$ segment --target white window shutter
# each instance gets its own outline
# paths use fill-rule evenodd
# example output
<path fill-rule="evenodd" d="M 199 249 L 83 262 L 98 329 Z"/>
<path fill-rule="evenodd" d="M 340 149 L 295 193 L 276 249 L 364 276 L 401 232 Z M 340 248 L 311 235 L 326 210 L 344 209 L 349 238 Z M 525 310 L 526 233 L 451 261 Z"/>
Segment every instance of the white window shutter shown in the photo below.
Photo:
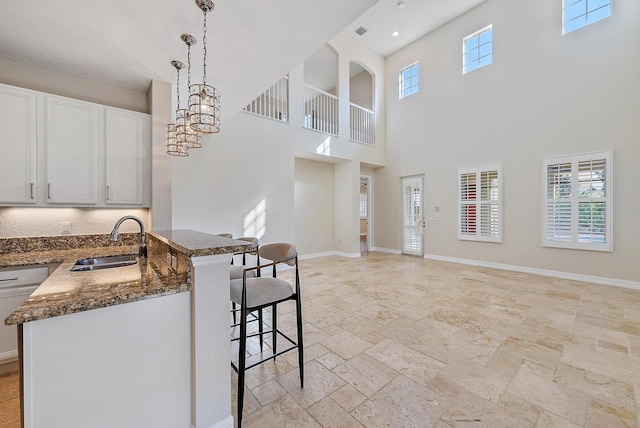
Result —
<path fill-rule="evenodd" d="M 475 240 L 493 242 L 502 242 L 502 205 L 501 200 L 502 176 L 500 164 L 496 166 L 460 169 L 458 173 L 459 180 L 458 221 L 458 239 L 465 240 Z"/>
<path fill-rule="evenodd" d="M 611 151 L 566 157 L 546 159 L 544 163 L 544 234 L 543 238 L 544 246 L 603 251 L 612 251 L 611 222 L 612 217 L 611 212 L 611 172 L 612 168 Z"/>

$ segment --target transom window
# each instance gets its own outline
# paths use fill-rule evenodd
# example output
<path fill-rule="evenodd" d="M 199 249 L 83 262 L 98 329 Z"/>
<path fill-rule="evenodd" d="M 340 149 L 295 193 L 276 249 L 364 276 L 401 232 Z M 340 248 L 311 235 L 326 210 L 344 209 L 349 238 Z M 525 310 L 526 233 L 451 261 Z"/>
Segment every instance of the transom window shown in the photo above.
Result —
<path fill-rule="evenodd" d="M 563 35 L 611 16 L 611 0 L 563 0 Z"/>
<path fill-rule="evenodd" d="M 601 152 L 588 154 L 548 159 L 544 160 L 544 234 L 543 241 L 545 246 L 603 251 L 612 251 L 611 239 L 612 219 L 611 175 L 612 177 L 611 152 Z"/>
<path fill-rule="evenodd" d="M 467 73 L 492 63 L 492 52 L 493 54 L 492 43 L 493 36 L 492 31 L 492 25 L 489 25 L 463 39 L 463 73 Z"/>
<path fill-rule="evenodd" d="M 474 168 L 466 168 L 458 170 L 459 180 L 459 194 L 458 239 L 497 242 L 502 242 L 502 208 L 501 199 L 502 177 L 500 164 L 491 166 Z"/>
<path fill-rule="evenodd" d="M 419 87 L 419 65 L 417 62 L 404 68 L 399 72 L 399 99 L 418 93 Z"/>

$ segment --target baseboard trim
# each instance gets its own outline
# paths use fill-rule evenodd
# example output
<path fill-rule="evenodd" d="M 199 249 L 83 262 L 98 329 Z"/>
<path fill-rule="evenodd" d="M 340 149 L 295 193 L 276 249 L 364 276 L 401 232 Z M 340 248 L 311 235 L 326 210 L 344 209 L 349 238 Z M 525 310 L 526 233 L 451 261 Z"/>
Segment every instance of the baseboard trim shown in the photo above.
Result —
<path fill-rule="evenodd" d="M 380 247 L 371 247 L 371 251 L 375 251 L 392 254 L 398 255 L 402 254 L 400 250 L 386 248 Z"/>
<path fill-rule="evenodd" d="M 1 353 L 0 354 L 0 364 L 2 364 L 12 362 L 17 360 L 18 358 L 18 354 L 17 350 L 11 350 L 13 351 L 9 351 Z"/>
<path fill-rule="evenodd" d="M 331 256 L 337 256 L 349 258 L 361 258 L 361 253 L 349 253 L 337 251 L 329 251 L 327 252 L 315 253 L 311 254 L 301 255 L 299 256 L 299 260 L 303 260 Z"/>
<path fill-rule="evenodd" d="M 610 278 L 579 274 L 567 272 L 544 269 L 513 265 L 452 257 L 430 254 L 425 254 L 423 258 L 434 260 L 478 266 L 539 275 L 572 280 L 626 288 L 640 290 L 640 282 Z"/>
<path fill-rule="evenodd" d="M 228 417 L 218 422 L 211 427 L 212 428 L 233 428 L 234 426 L 234 420 L 233 416 L 228 416 Z"/>

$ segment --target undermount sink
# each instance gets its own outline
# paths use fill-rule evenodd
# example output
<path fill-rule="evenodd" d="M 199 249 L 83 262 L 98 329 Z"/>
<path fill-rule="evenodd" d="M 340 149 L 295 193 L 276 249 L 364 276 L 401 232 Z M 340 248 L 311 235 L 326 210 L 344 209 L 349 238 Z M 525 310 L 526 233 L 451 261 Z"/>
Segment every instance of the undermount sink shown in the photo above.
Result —
<path fill-rule="evenodd" d="M 138 255 L 134 254 L 128 254 L 126 255 L 121 255 L 98 257 L 85 258 L 77 260 L 71 269 L 71 271 L 85 271 L 119 267 L 128 266 L 136 264 Z"/>

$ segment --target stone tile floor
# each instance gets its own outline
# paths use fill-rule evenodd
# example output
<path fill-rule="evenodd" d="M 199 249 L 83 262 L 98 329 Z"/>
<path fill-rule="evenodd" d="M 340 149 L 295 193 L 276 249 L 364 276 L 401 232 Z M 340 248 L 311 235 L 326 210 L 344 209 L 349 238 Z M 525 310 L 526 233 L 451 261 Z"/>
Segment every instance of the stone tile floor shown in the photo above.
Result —
<path fill-rule="evenodd" d="M 300 261 L 302 287 L 305 351 L 305 388 L 300 389 L 296 351 L 247 371 L 243 427 L 376 427 L 495 428 L 538 427 L 640 428 L 640 291 L 635 290 L 374 252 L 357 259 L 330 257 Z M 9 428 L 18 411 L 16 375 L 0 377 L 0 426 Z M 295 325 L 294 306 L 288 302 L 279 313 L 279 326 L 294 335 Z M 248 347 L 255 359 L 260 353 L 257 341 Z M 235 401 L 236 377 L 232 374 L 232 392 Z M 291 272 L 284 272 L 281 277 L 290 279 Z"/>
<path fill-rule="evenodd" d="M 358 259 L 330 257 L 301 261 L 301 268 L 305 350 L 305 388 L 300 388 L 296 351 L 247 371 L 243 427 L 425 427 L 448 428 L 582 427 L 597 428 L 640 427 L 640 291 L 506 271 L 371 252 Z M 290 334 L 295 334 L 294 306 L 287 304 L 277 320 Z M 250 346 L 250 352 L 260 355 L 257 341 Z M 236 376 L 232 374 L 233 399 L 235 400 Z"/>

